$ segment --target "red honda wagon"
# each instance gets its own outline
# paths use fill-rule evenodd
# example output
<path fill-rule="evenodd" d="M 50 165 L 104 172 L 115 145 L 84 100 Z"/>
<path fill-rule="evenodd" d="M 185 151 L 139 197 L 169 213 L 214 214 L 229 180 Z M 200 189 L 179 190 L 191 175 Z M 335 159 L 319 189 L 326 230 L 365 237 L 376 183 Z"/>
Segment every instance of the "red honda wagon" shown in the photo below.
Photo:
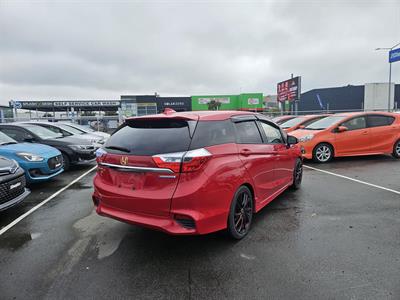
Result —
<path fill-rule="evenodd" d="M 249 231 L 254 213 L 256 213 L 290 186 L 297 188 L 302 181 L 302 166 L 301 151 L 296 138 L 289 136 L 274 123 L 262 115 L 249 112 L 227 111 L 187 112 L 179 113 L 168 111 L 164 114 L 130 118 L 113 134 L 102 149 L 97 152 L 98 168 L 94 181 L 94 189 L 93 200 L 98 214 L 126 222 L 156 229 L 172 234 L 204 234 L 225 229 L 236 239 L 243 238 Z"/>

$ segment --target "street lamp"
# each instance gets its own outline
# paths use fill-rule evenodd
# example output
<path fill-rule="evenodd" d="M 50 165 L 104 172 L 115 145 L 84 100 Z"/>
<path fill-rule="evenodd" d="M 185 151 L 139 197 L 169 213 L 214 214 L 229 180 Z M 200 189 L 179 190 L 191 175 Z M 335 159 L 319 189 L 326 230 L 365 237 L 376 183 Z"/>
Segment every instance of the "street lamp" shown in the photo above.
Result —
<path fill-rule="evenodd" d="M 390 111 L 391 107 L 390 103 L 391 89 L 391 78 L 392 62 L 389 61 L 389 79 L 388 102 L 388 112 Z M 400 45 L 400 43 L 397 43 L 397 44 L 389 48 L 390 47 L 378 48 L 374 49 L 377 51 L 382 50 L 388 50 L 388 54 L 390 55 L 390 51 L 394 49 L 396 47 Z"/>

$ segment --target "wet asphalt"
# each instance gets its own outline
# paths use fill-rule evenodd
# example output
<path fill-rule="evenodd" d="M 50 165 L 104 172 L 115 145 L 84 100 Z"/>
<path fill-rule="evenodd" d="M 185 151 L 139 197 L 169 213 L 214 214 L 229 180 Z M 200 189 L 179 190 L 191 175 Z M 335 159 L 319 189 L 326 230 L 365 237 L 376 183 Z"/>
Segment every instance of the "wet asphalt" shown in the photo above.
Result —
<path fill-rule="evenodd" d="M 22 221 L 0 237 L 0 299 L 117 299 L 124 298 L 147 299 L 394 299 L 400 299 L 400 195 L 305 168 L 302 188 L 296 191 L 288 190 L 257 214 L 248 237 L 240 241 L 231 241 L 223 232 L 204 236 L 178 237 L 133 226 L 98 216 L 94 213 L 91 198 L 93 173 L 87 176 Z M 338 159 L 326 165 L 318 165 L 307 162 L 308 165 L 400 191 L 400 161 L 386 156 Z M 93 166 L 87 166 L 64 174 L 50 183 L 33 186 L 32 193 L 23 204 L 0 213 L 1 228 Z"/>

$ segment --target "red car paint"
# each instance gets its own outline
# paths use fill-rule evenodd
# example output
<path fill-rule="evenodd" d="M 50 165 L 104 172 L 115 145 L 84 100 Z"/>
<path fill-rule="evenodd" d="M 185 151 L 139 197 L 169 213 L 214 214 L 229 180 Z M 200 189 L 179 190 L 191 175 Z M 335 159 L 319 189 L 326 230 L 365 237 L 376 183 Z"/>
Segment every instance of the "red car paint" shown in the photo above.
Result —
<path fill-rule="evenodd" d="M 268 143 L 267 136 L 263 135 L 261 126 L 257 127 L 262 143 L 242 143 L 237 141 L 237 120 L 251 118 L 255 120 L 239 121 L 251 125 L 265 123 L 265 127 L 272 126 L 276 132 L 280 132 L 283 140 L 287 139 L 286 134 L 263 116 L 255 113 L 234 111 L 204 112 L 190 112 L 178 113 L 168 110 L 162 114 L 129 119 L 126 126 L 116 132 L 105 145 L 105 149 L 98 158 L 98 170 L 94 180 L 95 189 L 93 199 L 98 214 L 126 222 L 156 229 L 172 234 L 205 234 L 227 228 L 227 220 L 232 199 L 239 187 L 246 184 L 254 194 L 254 211 L 257 212 L 290 186 L 293 181 L 293 173 L 296 161 L 302 156 L 299 146 L 282 143 Z M 122 130 L 136 132 L 145 132 L 147 124 L 156 122 L 154 126 L 161 126 L 165 120 L 176 126 L 177 134 L 184 140 L 186 135 L 185 122 L 189 122 L 192 133 L 190 138 L 190 146 L 197 149 L 185 149 L 185 158 L 181 161 L 181 152 L 175 153 L 165 152 L 165 147 L 175 147 L 167 144 L 150 155 L 134 155 L 110 148 L 118 148 L 119 144 L 127 144 L 127 138 L 118 138 L 119 132 L 123 136 Z M 226 132 L 225 128 L 232 129 L 235 134 L 234 141 L 201 147 L 201 142 L 229 140 L 229 136 Z M 165 135 L 155 136 L 145 135 L 149 144 L 156 143 L 163 139 Z M 133 152 L 142 147 L 146 151 L 147 144 L 138 139 L 136 144 L 132 145 Z M 228 126 L 220 130 L 207 131 L 208 126 Z M 171 134 L 168 138 L 172 139 L 170 143 L 180 143 L 175 134 Z M 214 137 L 214 133 L 225 133 L 223 137 Z M 170 126 L 165 131 L 170 135 Z M 199 147 L 195 147 L 196 142 L 200 143 Z M 206 138 L 202 141 L 201 134 Z"/>

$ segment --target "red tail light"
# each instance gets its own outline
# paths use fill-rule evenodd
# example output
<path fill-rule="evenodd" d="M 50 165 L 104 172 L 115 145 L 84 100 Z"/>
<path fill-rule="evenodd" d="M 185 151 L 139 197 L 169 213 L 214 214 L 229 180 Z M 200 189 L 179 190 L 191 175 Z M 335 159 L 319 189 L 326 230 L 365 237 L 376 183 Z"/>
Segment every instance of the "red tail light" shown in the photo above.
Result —
<path fill-rule="evenodd" d="M 153 160 L 159 168 L 166 168 L 171 170 L 176 173 L 181 172 L 191 172 L 196 171 L 200 169 L 204 163 L 210 159 L 212 155 L 205 149 L 201 148 L 202 149 L 190 150 L 192 151 L 173 153 L 165 154 L 161 154 L 153 156 Z"/>

